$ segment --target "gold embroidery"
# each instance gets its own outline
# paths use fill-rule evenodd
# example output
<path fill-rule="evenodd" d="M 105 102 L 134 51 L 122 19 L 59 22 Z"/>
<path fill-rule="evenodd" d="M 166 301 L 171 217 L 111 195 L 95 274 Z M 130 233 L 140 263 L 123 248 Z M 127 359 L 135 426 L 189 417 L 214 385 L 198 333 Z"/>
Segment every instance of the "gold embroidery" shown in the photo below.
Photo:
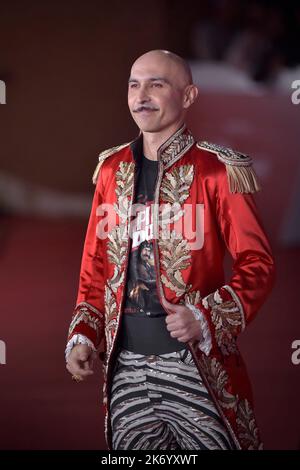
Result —
<path fill-rule="evenodd" d="M 109 279 L 108 284 L 115 293 L 124 279 L 124 269 L 122 272 L 122 266 L 125 261 L 126 257 L 127 245 L 127 240 L 122 237 L 123 233 L 123 229 L 116 225 L 108 235 L 107 252 L 109 262 L 114 265 L 114 271 L 113 276 Z"/>
<path fill-rule="evenodd" d="M 193 165 L 185 165 L 174 168 L 171 172 L 166 172 L 161 185 L 161 198 L 164 202 L 168 202 L 172 204 L 176 203 L 183 204 L 185 200 L 189 197 L 189 190 L 193 180 L 194 170 Z"/>
<path fill-rule="evenodd" d="M 102 364 L 103 378 L 103 386 L 102 388 L 103 396 L 102 400 L 104 405 L 108 404 L 107 403 L 107 373 L 108 367 L 106 364 Z"/>
<path fill-rule="evenodd" d="M 161 274 L 161 280 L 166 286 L 175 292 L 177 297 L 183 295 L 186 291 L 186 284 L 183 279 L 181 271 L 190 266 L 191 262 L 191 258 L 190 249 L 187 240 L 183 239 L 182 235 L 177 233 L 173 230 L 170 234 L 162 231 L 162 236 L 159 242 L 161 257 L 161 263 L 166 272 L 167 276 Z"/>
<path fill-rule="evenodd" d="M 194 305 L 199 304 L 201 300 L 201 293 L 198 289 L 197 291 L 191 291 L 185 294 L 184 299 L 184 303 L 188 303 Z"/>
<path fill-rule="evenodd" d="M 175 168 L 171 172 L 166 172 L 161 184 L 160 191 L 161 200 L 165 203 L 160 205 L 160 225 L 163 227 L 178 220 L 184 213 L 182 206 L 184 202 L 189 196 L 189 190 L 193 180 L 193 165 L 185 165 Z"/>
<path fill-rule="evenodd" d="M 226 169 L 228 178 L 228 182 L 231 193 L 239 192 L 242 193 L 253 193 L 259 191 L 260 187 L 257 176 L 252 167 L 252 158 L 249 156 L 222 146 L 204 141 L 197 144 L 197 147 L 216 154 L 219 160 L 226 165 Z"/>
<path fill-rule="evenodd" d="M 244 443 L 248 450 L 262 449 L 263 445 L 260 441 L 259 437 L 259 433 L 254 414 L 253 410 L 250 405 L 247 399 L 245 399 L 240 401 L 238 405 L 237 416 L 238 431 L 238 435 L 242 442 Z"/>
<path fill-rule="evenodd" d="M 133 187 L 134 168 L 134 164 L 131 162 L 120 162 L 118 171 L 116 173 L 116 188 L 115 190 L 117 198 L 117 204 L 114 204 L 114 208 L 116 212 L 119 216 L 122 224 L 126 223 L 127 226 L 129 216 L 129 212 L 131 204 L 130 201 L 131 196 Z"/>
<path fill-rule="evenodd" d="M 243 154 L 232 149 L 227 147 L 205 141 L 197 143 L 197 147 L 201 149 L 202 148 L 217 154 L 219 160 L 226 164 L 241 166 L 249 166 L 253 163 L 252 159 L 249 155 Z"/>
<path fill-rule="evenodd" d="M 235 292 L 233 288 L 229 285 L 223 285 L 222 288 L 228 291 L 239 309 L 241 316 L 241 323 L 242 331 L 244 330 L 246 326 L 245 315 L 243 307 L 240 300 L 238 296 Z"/>
<path fill-rule="evenodd" d="M 124 148 L 130 144 L 128 143 L 124 143 L 126 144 L 121 144 L 121 145 L 110 148 L 104 151 L 99 154 L 99 161 L 93 174 L 92 180 L 94 184 L 96 184 L 101 167 L 104 161 L 110 156 L 116 153 L 120 150 Z"/>
<path fill-rule="evenodd" d="M 79 304 L 76 308 L 74 315 L 69 328 L 68 337 L 72 336 L 73 331 L 78 324 L 82 322 L 86 323 L 89 327 L 96 331 L 97 339 L 97 343 L 99 339 L 99 335 L 101 327 L 101 320 L 98 311 L 95 309 L 93 309 L 86 304 L 82 303 L 84 304 Z"/>
<path fill-rule="evenodd" d="M 211 319 L 215 327 L 215 335 L 216 341 L 221 350 L 224 355 L 228 355 L 232 353 L 237 353 L 237 347 L 235 342 L 234 333 L 237 333 L 238 329 L 241 325 L 241 313 L 239 308 L 233 300 L 223 301 L 218 290 L 214 293 L 210 294 L 203 299 L 203 306 L 206 308 L 211 308 Z"/>
<path fill-rule="evenodd" d="M 163 162 L 165 168 L 169 167 L 183 155 L 194 143 L 194 139 L 191 133 L 187 130 L 185 125 L 183 125 L 176 134 L 172 135 L 159 149 L 160 158 Z"/>
<path fill-rule="evenodd" d="M 123 281 L 124 277 L 124 271 L 122 272 L 122 266 L 125 261 L 127 248 L 129 212 L 131 204 L 130 197 L 131 197 L 133 181 L 133 170 L 134 166 L 133 163 L 124 162 L 120 162 L 118 171 L 116 173 L 116 189 L 117 203 L 114 204 L 114 208 L 119 216 L 121 222 L 119 226 L 114 227 L 108 235 L 108 246 L 107 253 L 109 262 L 114 265 L 114 274 L 108 282 L 108 284 L 115 293 Z"/>
<path fill-rule="evenodd" d="M 236 409 L 238 397 L 232 394 L 225 389 L 229 378 L 227 373 L 219 361 L 215 358 L 211 358 L 203 354 L 202 356 L 202 363 L 209 382 L 218 399 L 218 401 L 223 408 L 228 409 Z"/>
<path fill-rule="evenodd" d="M 109 355 L 111 349 L 113 340 L 114 332 L 116 327 L 117 313 L 117 305 L 116 300 L 112 291 L 108 286 L 105 286 L 105 319 L 106 323 L 105 330 L 107 349 Z"/>

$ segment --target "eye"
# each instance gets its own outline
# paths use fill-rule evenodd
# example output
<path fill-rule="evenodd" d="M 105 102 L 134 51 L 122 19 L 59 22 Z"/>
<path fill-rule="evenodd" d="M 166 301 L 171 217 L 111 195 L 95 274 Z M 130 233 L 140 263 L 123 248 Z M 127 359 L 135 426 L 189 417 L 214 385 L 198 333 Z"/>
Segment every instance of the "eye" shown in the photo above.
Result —
<path fill-rule="evenodd" d="M 137 83 L 130 83 L 129 86 L 129 88 L 137 88 Z"/>
<path fill-rule="evenodd" d="M 152 85 L 157 88 L 161 88 L 164 86 L 160 83 L 153 83 Z"/>

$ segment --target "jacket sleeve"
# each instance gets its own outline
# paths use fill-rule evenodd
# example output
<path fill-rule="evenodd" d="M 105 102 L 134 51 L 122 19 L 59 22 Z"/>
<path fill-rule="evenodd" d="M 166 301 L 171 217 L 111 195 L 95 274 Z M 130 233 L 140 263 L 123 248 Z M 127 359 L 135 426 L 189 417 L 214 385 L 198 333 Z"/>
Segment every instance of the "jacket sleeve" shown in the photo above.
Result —
<path fill-rule="evenodd" d="M 225 167 L 221 167 L 217 174 L 217 193 L 216 215 L 220 232 L 225 244 L 233 259 L 232 275 L 230 281 L 205 297 L 198 306 L 205 316 L 209 324 L 214 345 L 219 347 L 223 354 L 227 355 L 236 351 L 235 339 L 238 335 L 254 317 L 272 289 L 275 279 L 275 264 L 268 238 L 262 226 L 252 193 L 231 193 L 229 189 Z"/>
<path fill-rule="evenodd" d="M 103 262 L 103 256 L 101 256 L 101 240 L 97 235 L 97 226 L 101 219 L 97 210 L 101 203 L 102 199 L 100 188 L 100 179 L 99 177 L 95 190 L 89 220 L 84 245 L 81 263 L 78 293 L 76 303 L 68 333 L 68 345 L 70 346 L 75 335 L 77 337 L 87 338 L 86 344 L 94 345 L 95 349 L 99 346 L 104 335 L 104 301 Z"/>

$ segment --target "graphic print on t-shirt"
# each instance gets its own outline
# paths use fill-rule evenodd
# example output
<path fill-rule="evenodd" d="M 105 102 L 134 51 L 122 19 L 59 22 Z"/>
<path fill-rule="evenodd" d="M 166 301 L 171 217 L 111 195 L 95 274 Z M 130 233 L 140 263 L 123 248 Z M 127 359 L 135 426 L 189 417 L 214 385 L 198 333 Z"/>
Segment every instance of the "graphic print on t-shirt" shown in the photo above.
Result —
<path fill-rule="evenodd" d="M 132 241 L 127 280 L 126 300 L 124 310 L 127 313 L 133 313 L 150 316 L 157 316 L 165 313 L 159 301 L 157 290 L 156 275 L 153 248 L 153 196 L 157 172 L 157 161 L 151 161 L 143 157 L 143 164 L 140 173 L 136 190 L 135 209 L 135 216 L 132 221 L 131 230 Z"/>

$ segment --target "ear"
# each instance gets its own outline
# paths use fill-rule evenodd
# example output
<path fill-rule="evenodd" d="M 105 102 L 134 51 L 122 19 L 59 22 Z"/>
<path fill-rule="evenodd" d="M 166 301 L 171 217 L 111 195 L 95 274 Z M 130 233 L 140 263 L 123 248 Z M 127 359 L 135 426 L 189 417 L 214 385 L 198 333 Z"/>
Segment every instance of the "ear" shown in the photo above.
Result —
<path fill-rule="evenodd" d="M 192 105 L 197 98 L 199 90 L 198 89 L 194 84 L 192 84 L 187 86 L 184 92 L 183 101 L 183 108 L 187 109 L 188 108 Z"/>

